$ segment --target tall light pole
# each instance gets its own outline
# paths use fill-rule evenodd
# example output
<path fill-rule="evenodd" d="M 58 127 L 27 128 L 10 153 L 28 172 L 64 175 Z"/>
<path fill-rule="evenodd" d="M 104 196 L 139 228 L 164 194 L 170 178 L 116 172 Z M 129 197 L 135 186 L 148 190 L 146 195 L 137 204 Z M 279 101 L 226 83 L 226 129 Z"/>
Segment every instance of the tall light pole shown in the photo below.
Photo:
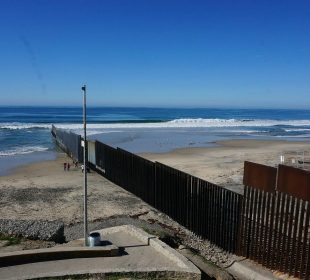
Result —
<path fill-rule="evenodd" d="M 83 117 L 84 137 L 84 147 L 83 152 L 84 178 L 84 240 L 85 238 L 84 245 L 87 246 L 88 244 L 88 231 L 87 212 L 87 164 L 86 153 L 87 147 L 86 128 L 86 85 L 85 85 L 81 88 L 83 92 Z"/>

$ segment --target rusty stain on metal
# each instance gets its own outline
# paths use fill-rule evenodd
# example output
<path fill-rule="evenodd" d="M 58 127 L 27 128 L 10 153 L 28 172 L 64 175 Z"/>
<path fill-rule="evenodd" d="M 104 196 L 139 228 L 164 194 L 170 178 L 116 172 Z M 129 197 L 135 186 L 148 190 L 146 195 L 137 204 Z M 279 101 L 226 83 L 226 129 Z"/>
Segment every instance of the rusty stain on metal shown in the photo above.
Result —
<path fill-rule="evenodd" d="M 244 163 L 244 172 L 243 183 L 244 185 L 253 187 L 262 190 L 269 192 L 273 192 L 275 190 L 277 169 L 273 167 L 267 166 L 264 165 L 246 161 Z"/>
<path fill-rule="evenodd" d="M 298 198 L 303 200 L 310 201 L 310 172 L 300 169 L 288 166 L 283 165 L 279 165 L 278 173 L 277 190 L 294 196 Z"/>
<path fill-rule="evenodd" d="M 244 173 L 244 182 L 245 186 L 243 202 L 240 218 L 241 225 L 239 230 L 238 253 L 262 264 L 272 269 L 283 271 L 293 276 L 303 279 L 308 279 L 310 274 L 310 247 L 309 232 L 310 212 L 309 208 L 310 190 L 310 172 L 280 165 L 278 177 L 278 183 L 276 185 L 277 172 L 275 168 L 252 163 L 246 161 Z M 279 187 L 275 190 L 275 185 Z"/>

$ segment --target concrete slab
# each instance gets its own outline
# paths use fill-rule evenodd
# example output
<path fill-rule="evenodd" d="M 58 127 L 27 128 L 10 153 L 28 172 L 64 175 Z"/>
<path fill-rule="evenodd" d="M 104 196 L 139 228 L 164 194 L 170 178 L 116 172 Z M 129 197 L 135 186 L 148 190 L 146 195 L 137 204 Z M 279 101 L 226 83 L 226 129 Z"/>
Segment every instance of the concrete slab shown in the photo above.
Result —
<path fill-rule="evenodd" d="M 30 263 L 4 267 L 0 268 L 0 279 L 27 279 L 45 277 L 63 278 L 73 276 L 78 277 L 82 279 L 91 275 L 96 277 L 96 279 L 104 279 L 104 275 L 116 273 L 128 274 L 132 273 L 141 275 L 153 275 L 165 277 L 174 277 L 178 279 L 200 279 L 200 271 L 184 257 L 174 250 L 153 236 L 149 235 L 143 231 L 132 226 L 122 226 L 99 231 L 104 241 L 114 246 L 122 248 L 122 252 L 119 256 L 109 257 L 79 258 L 58 260 Z M 76 247 L 71 246 L 72 250 Z M 57 247 L 59 251 L 62 248 Z M 69 247 L 61 247 L 64 249 Z M 80 244 L 77 241 L 76 245 Z"/>
<path fill-rule="evenodd" d="M 123 226 L 119 226 L 97 231 L 100 232 L 101 239 L 105 239 L 105 238 L 113 240 L 113 238 L 119 238 L 112 243 L 121 248 L 123 247 L 122 244 L 125 244 L 127 238 L 129 242 L 133 242 L 139 244 L 143 244 L 142 248 L 143 247 L 147 248 L 148 247 L 153 249 L 149 252 L 156 252 L 161 255 L 161 258 L 166 257 L 172 263 L 178 267 L 178 270 L 183 270 L 184 272 L 195 273 L 200 273 L 199 269 L 196 268 L 189 260 L 153 235 L 147 233 L 141 229 L 131 225 L 125 225 Z M 136 246 L 126 247 L 124 248 L 127 250 Z M 131 237 L 130 239 L 129 234 Z"/>

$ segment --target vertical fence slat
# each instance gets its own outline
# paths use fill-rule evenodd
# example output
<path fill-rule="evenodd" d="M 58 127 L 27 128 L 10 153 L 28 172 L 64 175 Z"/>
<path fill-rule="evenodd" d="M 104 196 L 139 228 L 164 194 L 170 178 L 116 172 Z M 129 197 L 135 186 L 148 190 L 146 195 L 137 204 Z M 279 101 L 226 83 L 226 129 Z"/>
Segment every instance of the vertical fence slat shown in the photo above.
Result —
<path fill-rule="evenodd" d="M 288 226 L 287 238 L 288 238 L 286 246 L 286 252 L 290 252 L 291 248 L 292 238 L 292 232 L 294 216 L 293 214 L 294 212 L 296 199 L 292 198 L 290 200 L 290 208 L 289 212 L 290 216 Z M 289 270 L 288 268 L 289 266 L 291 256 L 292 258 L 291 254 L 287 254 L 284 266 L 284 269 L 287 273 Z"/>
<path fill-rule="evenodd" d="M 296 241 L 298 225 L 298 219 L 300 208 L 300 201 L 297 201 L 296 207 L 294 212 L 295 214 L 295 220 L 293 224 L 294 224 L 293 235 L 292 239 L 293 239 L 292 245 L 292 249 L 291 253 L 292 253 L 295 251 Z M 292 256 L 290 260 L 289 269 L 290 272 L 293 271 L 293 268 L 295 264 L 295 256 L 292 254 Z"/>
<path fill-rule="evenodd" d="M 280 267 L 281 259 L 281 253 L 284 235 L 285 228 L 284 227 L 284 210 L 286 199 L 286 195 L 282 194 L 280 197 L 279 219 L 278 236 L 277 242 L 275 245 L 275 252 L 276 256 L 274 260 L 275 262 L 275 268 L 276 268 Z"/>
<path fill-rule="evenodd" d="M 307 248 L 309 248 L 308 244 L 309 240 L 308 235 L 309 226 L 310 214 L 309 202 L 307 202 L 306 207 L 306 214 L 305 225 L 303 235 L 303 247 L 301 257 L 300 270 L 299 274 L 299 278 L 303 278 L 302 277 L 306 272 L 307 268 L 305 264 L 310 262 L 307 262 L 307 258 L 309 260 L 310 258 L 309 253 L 309 249 L 307 252 Z"/>
<path fill-rule="evenodd" d="M 296 256 L 295 263 L 295 268 L 294 273 L 291 273 L 297 278 L 300 267 L 299 265 L 301 261 L 301 256 L 300 252 L 302 247 L 302 238 L 304 221 L 305 213 L 305 201 L 301 201 L 301 206 L 299 220 L 299 224 L 296 250 L 294 255 Z"/>
<path fill-rule="evenodd" d="M 266 223 L 264 237 L 265 243 L 263 247 L 262 260 L 262 264 L 267 266 L 268 260 L 270 241 L 270 230 L 269 230 L 271 227 L 271 213 L 272 207 L 271 205 L 273 197 L 274 196 L 273 193 L 266 193 L 267 197 L 266 205 L 267 203 L 266 210 Z"/>
<path fill-rule="evenodd" d="M 266 194 L 268 193 L 264 192 L 261 192 L 261 198 L 262 202 L 261 211 L 260 222 L 260 226 L 258 229 L 258 235 L 259 245 L 257 248 L 257 261 L 260 263 L 262 263 L 262 257 L 264 253 L 264 243 L 266 239 L 264 239 L 264 230 L 266 226 Z"/>

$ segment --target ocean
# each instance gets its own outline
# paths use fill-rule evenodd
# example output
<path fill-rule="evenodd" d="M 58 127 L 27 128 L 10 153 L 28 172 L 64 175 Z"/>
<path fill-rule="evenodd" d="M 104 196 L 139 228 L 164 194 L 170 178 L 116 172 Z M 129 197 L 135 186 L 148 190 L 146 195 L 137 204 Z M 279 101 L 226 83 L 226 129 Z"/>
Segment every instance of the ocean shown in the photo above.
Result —
<path fill-rule="evenodd" d="M 214 145 L 214 141 L 232 139 L 269 139 L 295 141 L 310 141 L 310 110 L 274 109 L 223 109 L 201 108 L 139 108 L 107 107 L 99 108 L 93 107 L 87 109 L 87 119 L 88 125 L 87 134 L 90 139 L 96 139 L 113 146 L 117 146 L 136 153 L 149 152 L 164 152 L 178 148 L 187 147 L 205 147 Z M 82 134 L 82 108 L 74 107 L 0 107 L 0 174 L 4 174 L 18 165 L 45 159 L 52 159 L 56 157 L 56 148 L 50 133 L 52 123 L 58 127 Z"/>

